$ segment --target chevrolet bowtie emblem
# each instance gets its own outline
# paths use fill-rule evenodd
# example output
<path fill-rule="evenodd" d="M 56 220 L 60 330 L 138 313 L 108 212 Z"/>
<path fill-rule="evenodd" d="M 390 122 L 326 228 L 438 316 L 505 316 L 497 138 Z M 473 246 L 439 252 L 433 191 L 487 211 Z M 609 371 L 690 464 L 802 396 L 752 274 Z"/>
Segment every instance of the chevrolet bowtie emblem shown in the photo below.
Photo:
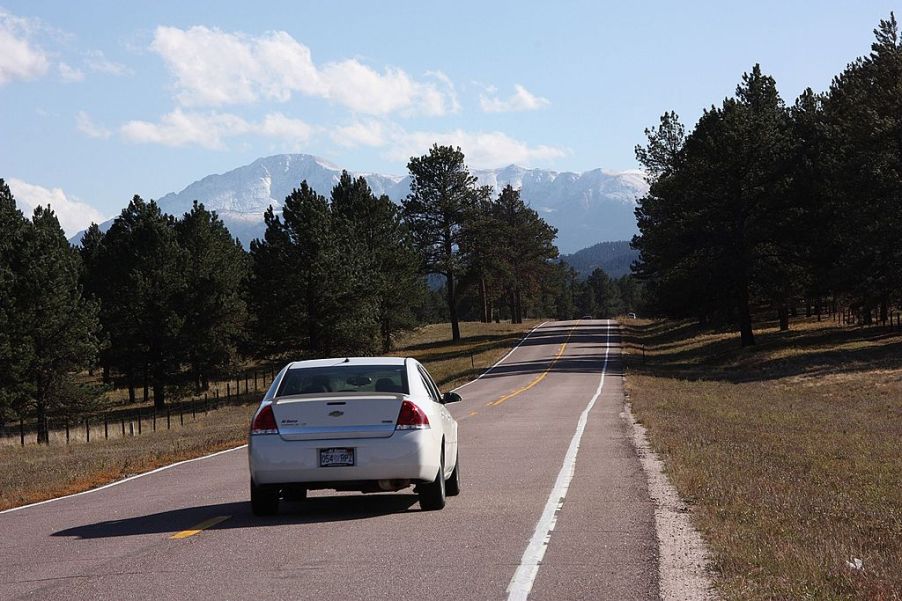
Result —
<path fill-rule="evenodd" d="M 344 412 L 339 410 L 336 410 L 329 413 L 329 416 L 336 417 L 338 417 L 344 415 Z"/>

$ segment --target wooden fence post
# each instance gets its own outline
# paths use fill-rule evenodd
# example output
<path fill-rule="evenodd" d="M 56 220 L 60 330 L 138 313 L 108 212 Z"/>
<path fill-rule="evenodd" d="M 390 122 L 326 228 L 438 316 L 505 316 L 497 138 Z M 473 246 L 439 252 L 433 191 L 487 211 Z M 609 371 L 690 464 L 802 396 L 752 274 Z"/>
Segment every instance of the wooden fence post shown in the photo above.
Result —
<path fill-rule="evenodd" d="M 65 426 L 66 444 L 68 445 L 70 441 L 70 433 L 68 419 L 66 419 L 65 422 Z"/>
<path fill-rule="evenodd" d="M 24 418 L 20 417 L 20 442 L 21 446 L 25 447 L 25 439 L 24 422 Z"/>
<path fill-rule="evenodd" d="M 142 424 L 141 413 L 138 409 L 137 416 L 138 430 L 138 434 L 141 435 L 142 433 Z"/>
<path fill-rule="evenodd" d="M 90 443 L 90 432 L 89 419 L 85 418 L 84 422 L 85 424 L 86 438 L 86 442 Z"/>
<path fill-rule="evenodd" d="M 166 415 L 167 429 L 167 430 L 171 429 L 171 413 L 169 408 L 167 407 Z"/>
<path fill-rule="evenodd" d="M 104 413 L 104 434 L 105 440 L 108 440 L 109 436 L 108 431 L 108 414 Z"/>

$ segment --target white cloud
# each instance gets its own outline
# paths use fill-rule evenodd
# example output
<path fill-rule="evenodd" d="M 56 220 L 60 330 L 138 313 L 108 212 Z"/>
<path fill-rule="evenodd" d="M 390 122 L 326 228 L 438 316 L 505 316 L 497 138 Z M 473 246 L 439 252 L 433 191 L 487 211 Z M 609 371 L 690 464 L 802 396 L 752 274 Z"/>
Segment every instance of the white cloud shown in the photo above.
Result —
<path fill-rule="evenodd" d="M 50 205 L 59 220 L 60 224 L 67 236 L 71 236 L 79 231 L 88 227 L 92 222 L 101 223 L 104 219 L 103 215 L 92 206 L 73 197 L 67 196 L 61 188 L 53 188 L 49 189 L 14 178 L 10 178 L 7 182 L 20 208 L 29 217 L 36 206 Z"/>
<path fill-rule="evenodd" d="M 79 69 L 72 67 L 65 62 L 61 62 L 57 65 L 60 76 L 64 82 L 79 82 L 84 80 L 84 72 Z"/>
<path fill-rule="evenodd" d="M 544 145 L 531 146 L 524 142 L 513 138 L 501 132 L 470 132 L 458 129 L 447 132 L 435 132 L 421 131 L 396 133 L 387 156 L 394 160 L 406 160 L 410 157 L 427 153 L 430 147 L 435 143 L 460 147 L 466 156 L 467 162 L 472 166 L 482 168 L 492 168 L 514 164 L 525 166 L 544 164 L 567 155 L 567 151 L 559 147 Z"/>
<path fill-rule="evenodd" d="M 76 125 L 77 129 L 91 138 L 104 139 L 109 138 L 111 134 L 110 130 L 102 126 L 95 124 L 89 115 L 84 111 L 79 111 L 76 115 Z"/>
<path fill-rule="evenodd" d="M 196 26 L 185 30 L 173 27 L 158 27 L 151 45 L 152 50 L 161 56 L 174 76 L 178 102 L 186 107 L 213 106 L 254 103 L 263 100 L 286 102 L 296 93 L 330 100 L 359 113 L 381 115 L 399 111 L 430 115 L 441 115 L 457 110 L 457 101 L 447 76 L 436 77 L 444 86 L 444 91 L 431 81 L 418 81 L 399 68 L 387 67 L 381 72 L 352 58 L 317 66 L 313 61 L 310 49 L 282 30 L 255 37 L 240 33 L 229 33 L 201 26 Z"/>
<path fill-rule="evenodd" d="M 42 49 L 33 44 L 29 38 L 33 27 L 31 20 L 17 17 L 0 8 L 0 85 L 16 79 L 33 79 L 46 73 L 49 65 L 48 57 Z"/>
<path fill-rule="evenodd" d="M 480 105 L 483 111 L 488 112 L 503 112 L 537 110 L 551 104 L 548 99 L 534 95 L 521 85 L 516 83 L 514 94 L 506 99 L 503 99 L 493 95 L 480 94 Z M 495 87 L 490 87 L 485 91 L 489 94 L 495 94 Z"/>
<path fill-rule="evenodd" d="M 266 136 L 279 138 L 298 143 L 304 143 L 310 140 L 313 132 L 313 128 L 305 122 L 301 120 L 287 117 L 281 113 L 273 113 L 266 116 L 258 128 L 259 133 Z"/>
<path fill-rule="evenodd" d="M 386 134 L 385 129 L 382 123 L 375 120 L 365 122 L 356 122 L 350 125 L 335 128 L 330 134 L 332 139 L 335 143 L 345 147 L 372 146 L 376 147 L 383 146 L 386 142 Z"/>
<path fill-rule="evenodd" d="M 101 50 L 93 50 L 86 53 L 85 63 L 88 69 L 94 72 L 117 76 L 131 75 L 133 73 L 131 69 L 121 63 L 117 63 L 108 59 Z"/>
<path fill-rule="evenodd" d="M 186 113 L 177 108 L 172 112 L 163 116 L 159 123 L 136 120 L 130 121 L 123 125 L 120 130 L 124 137 L 132 141 L 144 143 L 156 143 L 168 146 L 177 146 L 196 145 L 210 149 L 225 149 L 224 138 L 244 134 L 251 128 L 243 118 L 225 113 Z"/>
<path fill-rule="evenodd" d="M 177 107 L 174 111 L 163 116 L 158 123 L 137 120 L 128 122 L 120 127 L 120 133 L 128 140 L 139 143 L 155 143 L 174 147 L 196 145 L 204 148 L 221 150 L 226 148 L 225 139 L 233 137 L 247 135 L 256 135 L 286 140 L 297 144 L 307 142 L 313 134 L 313 128 L 301 120 L 288 117 L 280 113 L 271 113 L 258 123 L 250 122 L 234 114 L 218 112 L 186 112 Z"/>

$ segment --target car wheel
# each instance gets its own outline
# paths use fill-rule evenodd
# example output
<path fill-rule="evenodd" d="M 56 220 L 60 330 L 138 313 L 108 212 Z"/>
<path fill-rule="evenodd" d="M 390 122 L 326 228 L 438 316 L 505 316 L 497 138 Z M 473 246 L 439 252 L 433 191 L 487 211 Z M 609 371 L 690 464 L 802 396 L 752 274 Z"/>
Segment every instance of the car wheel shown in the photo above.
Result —
<path fill-rule="evenodd" d="M 451 475 L 446 482 L 446 496 L 456 496 L 460 494 L 461 482 L 459 464 L 459 452 L 457 456 L 454 469 Z"/>
<path fill-rule="evenodd" d="M 251 506 L 253 514 L 259 516 L 268 516 L 278 514 L 279 493 L 279 489 L 274 487 L 266 486 L 258 486 L 251 480 L 250 488 Z"/>
<path fill-rule="evenodd" d="M 446 493 L 444 473 L 444 453 L 442 453 L 439 469 L 435 480 L 429 483 L 419 485 L 418 489 L 419 502 L 422 510 L 428 511 L 433 510 L 441 510 L 445 505 L 446 497 Z"/>
<path fill-rule="evenodd" d="M 302 502 L 306 500 L 307 496 L 307 488 L 302 486 L 288 486 L 282 489 L 282 497 L 285 501 L 292 502 Z"/>

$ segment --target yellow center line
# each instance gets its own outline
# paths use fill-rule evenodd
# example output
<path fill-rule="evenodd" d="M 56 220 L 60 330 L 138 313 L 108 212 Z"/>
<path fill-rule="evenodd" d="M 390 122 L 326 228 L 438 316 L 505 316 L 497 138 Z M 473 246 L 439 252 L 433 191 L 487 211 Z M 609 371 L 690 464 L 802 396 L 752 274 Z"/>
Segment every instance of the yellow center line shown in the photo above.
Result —
<path fill-rule="evenodd" d="M 540 383 L 548 374 L 563 354 L 571 337 L 573 332 L 580 322 L 578 321 L 570 330 L 565 340 L 561 345 L 557 353 L 548 367 L 540 374 L 533 379 L 530 383 L 507 394 L 487 404 L 489 406 L 497 406 L 514 397 L 530 389 Z"/>
<path fill-rule="evenodd" d="M 197 534 L 202 531 L 218 524 L 230 518 L 232 516 L 217 516 L 206 520 L 196 525 L 191 528 L 177 533 L 171 536 L 170 539 L 183 539 Z"/>

